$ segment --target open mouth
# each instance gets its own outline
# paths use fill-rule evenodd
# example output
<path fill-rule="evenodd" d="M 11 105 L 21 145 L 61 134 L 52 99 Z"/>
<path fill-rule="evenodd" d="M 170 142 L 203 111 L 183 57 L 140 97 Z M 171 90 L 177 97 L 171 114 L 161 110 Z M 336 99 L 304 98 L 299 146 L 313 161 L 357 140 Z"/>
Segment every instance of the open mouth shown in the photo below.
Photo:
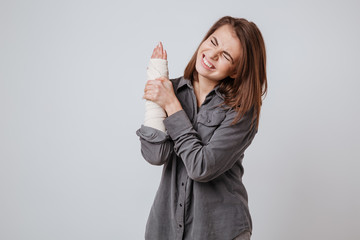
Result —
<path fill-rule="evenodd" d="M 202 64 L 203 64 L 205 68 L 210 69 L 215 69 L 214 65 L 213 65 L 208 61 L 207 60 L 204 54 L 202 56 Z"/>

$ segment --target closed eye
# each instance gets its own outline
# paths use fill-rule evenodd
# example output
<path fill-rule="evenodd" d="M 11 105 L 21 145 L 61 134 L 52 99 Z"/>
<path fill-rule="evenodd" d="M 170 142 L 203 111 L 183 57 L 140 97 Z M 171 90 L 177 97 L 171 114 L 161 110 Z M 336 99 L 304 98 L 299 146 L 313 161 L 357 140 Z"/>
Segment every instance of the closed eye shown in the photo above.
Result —
<path fill-rule="evenodd" d="M 225 51 L 223 55 L 225 59 L 233 63 L 233 60 L 231 56 L 226 52 Z M 218 44 L 217 40 L 214 36 L 212 40 L 211 38 L 211 43 L 215 46 L 219 45 Z"/>

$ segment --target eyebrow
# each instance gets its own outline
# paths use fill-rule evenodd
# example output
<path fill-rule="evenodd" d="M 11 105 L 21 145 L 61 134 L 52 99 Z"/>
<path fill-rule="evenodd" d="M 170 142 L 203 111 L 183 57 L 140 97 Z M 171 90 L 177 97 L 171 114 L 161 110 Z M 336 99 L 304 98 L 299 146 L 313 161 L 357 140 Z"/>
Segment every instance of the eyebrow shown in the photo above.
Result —
<path fill-rule="evenodd" d="M 232 60 L 232 64 L 234 64 L 234 60 L 230 54 L 226 51 L 223 52 L 228 55 L 231 59 Z M 213 36 L 214 39 L 216 43 L 217 46 L 218 44 L 218 42 L 215 36 Z"/>

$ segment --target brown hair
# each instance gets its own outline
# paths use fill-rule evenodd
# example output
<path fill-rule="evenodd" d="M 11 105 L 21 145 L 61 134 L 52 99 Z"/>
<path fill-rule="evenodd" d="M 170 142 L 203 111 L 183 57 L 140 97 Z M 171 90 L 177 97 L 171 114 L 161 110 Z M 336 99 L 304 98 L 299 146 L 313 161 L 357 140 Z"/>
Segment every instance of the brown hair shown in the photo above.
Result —
<path fill-rule="evenodd" d="M 199 45 L 184 71 L 184 78 L 192 80 L 197 78 L 197 72 L 195 67 L 197 54 L 200 46 L 204 41 L 220 27 L 227 24 L 231 26 L 239 39 L 241 44 L 242 50 L 238 64 L 236 67 L 236 76 L 233 78 L 228 77 L 222 80 L 218 84 L 220 93 L 224 94 L 224 102 L 220 105 L 227 105 L 227 108 L 233 108 L 237 113 L 237 115 L 231 124 L 234 124 L 241 119 L 244 114 L 253 108 L 254 112 L 253 113 L 252 122 L 256 117 L 256 128 L 258 128 L 259 122 L 259 118 L 262 102 L 262 97 L 267 91 L 266 62 L 266 57 L 265 44 L 261 33 L 257 26 L 252 22 L 250 22 L 243 18 L 236 18 L 229 16 L 224 16 L 217 21 L 209 30 Z"/>

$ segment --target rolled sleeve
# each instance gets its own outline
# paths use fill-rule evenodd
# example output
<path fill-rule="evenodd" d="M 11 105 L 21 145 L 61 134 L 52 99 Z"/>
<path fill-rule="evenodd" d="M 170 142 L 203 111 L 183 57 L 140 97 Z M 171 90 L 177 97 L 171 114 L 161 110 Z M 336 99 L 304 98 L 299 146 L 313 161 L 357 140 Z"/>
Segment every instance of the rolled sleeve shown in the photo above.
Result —
<path fill-rule="evenodd" d="M 157 129 L 143 125 L 136 131 L 136 135 L 140 137 L 139 138 L 141 143 L 141 151 L 142 155 L 146 161 L 153 165 L 161 165 L 165 163 L 170 157 L 173 151 L 173 143 L 168 134 L 161 131 Z"/>
<path fill-rule="evenodd" d="M 136 131 L 136 135 L 145 140 L 152 143 L 159 143 L 169 140 L 169 135 L 159 130 L 142 124 L 140 128 Z"/>

